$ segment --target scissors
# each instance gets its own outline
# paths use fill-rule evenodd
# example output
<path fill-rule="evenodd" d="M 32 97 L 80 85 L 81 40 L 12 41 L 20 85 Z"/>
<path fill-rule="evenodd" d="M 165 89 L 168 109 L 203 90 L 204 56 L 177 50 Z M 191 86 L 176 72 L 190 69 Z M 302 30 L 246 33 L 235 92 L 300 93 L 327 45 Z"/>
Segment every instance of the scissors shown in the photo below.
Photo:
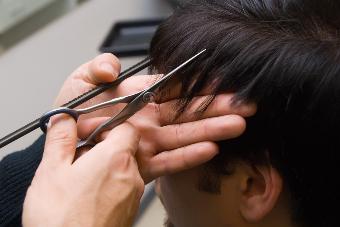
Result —
<path fill-rule="evenodd" d="M 159 89 L 163 85 L 172 78 L 175 73 L 190 63 L 206 51 L 205 49 L 189 59 L 178 66 L 155 83 L 149 87 L 139 92 L 129 95 L 112 99 L 108 101 L 101 103 L 95 105 L 87 108 L 79 109 L 73 109 L 66 107 L 61 107 L 50 111 L 44 114 L 40 119 L 40 127 L 46 134 L 47 124 L 52 116 L 63 113 L 71 116 L 77 121 L 80 115 L 87 114 L 98 110 L 104 108 L 108 107 L 113 106 L 120 103 L 127 103 L 127 105 L 118 113 L 98 126 L 89 136 L 88 138 L 79 141 L 77 145 L 77 149 L 87 146 L 93 146 L 96 144 L 95 140 L 98 134 L 109 128 L 113 128 L 119 125 L 128 119 L 143 108 L 149 103 L 155 101 L 156 93 Z"/>
<path fill-rule="evenodd" d="M 62 107 L 74 108 L 91 99 L 104 92 L 109 89 L 111 89 L 115 87 L 123 81 L 144 69 L 150 66 L 152 59 L 148 57 L 120 73 L 118 77 L 115 81 L 108 83 L 101 84 L 87 92 L 62 105 Z M 33 121 L 14 131 L 0 139 L 0 149 L 11 143 L 15 141 L 40 127 L 40 118 Z"/>

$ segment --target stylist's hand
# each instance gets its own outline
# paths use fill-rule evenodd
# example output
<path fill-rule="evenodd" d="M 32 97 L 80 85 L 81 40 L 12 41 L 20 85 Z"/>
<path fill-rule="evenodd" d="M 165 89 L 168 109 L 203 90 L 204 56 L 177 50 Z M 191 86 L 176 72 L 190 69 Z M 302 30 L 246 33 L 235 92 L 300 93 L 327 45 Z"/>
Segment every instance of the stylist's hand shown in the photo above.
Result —
<path fill-rule="evenodd" d="M 209 93 L 203 93 L 196 97 L 190 108 L 176 122 L 172 121 L 174 114 L 174 107 L 177 102 L 176 97 L 178 89 L 173 87 L 171 94 L 166 94 L 160 105 L 151 103 L 129 120 L 138 130 L 142 135 L 137 154 L 137 159 L 141 174 L 146 183 L 162 175 L 173 173 L 194 167 L 208 161 L 218 153 L 218 147 L 213 141 L 224 140 L 234 138 L 242 134 L 245 128 L 245 122 L 243 118 L 254 114 L 256 110 L 255 105 L 244 105 L 232 106 L 231 101 L 233 96 L 229 94 L 218 95 L 203 115 L 195 114 L 197 107 L 208 97 Z M 54 105 L 59 106 L 91 89 L 100 83 L 113 81 L 120 71 L 120 64 L 117 58 L 110 54 L 103 54 L 78 68 L 66 81 Z M 144 89 L 150 86 L 158 79 L 160 75 L 148 75 L 144 76 L 136 76 L 129 78 L 123 82 L 116 89 L 105 92 L 82 106 L 88 106 L 120 96 L 128 95 Z M 78 122 L 78 135 L 82 138 L 87 137 L 99 123 L 112 116 L 120 109 L 116 106 L 82 116 Z"/>
<path fill-rule="evenodd" d="M 126 123 L 117 127 L 109 133 L 105 140 L 99 143 L 88 152 L 80 157 L 73 163 L 76 148 L 77 138 L 76 125 L 73 119 L 65 115 L 60 115 L 51 119 L 52 125 L 48 130 L 43 158 L 30 187 L 28 189 L 24 205 L 23 218 L 23 225 L 27 227 L 54 227 L 77 226 L 82 227 L 91 226 L 100 227 L 104 226 L 113 227 L 124 227 L 131 226 L 134 216 L 138 208 L 140 198 L 144 188 L 144 184 L 139 174 L 137 165 L 134 156 L 138 146 L 139 136 L 135 129 L 130 124 Z"/>

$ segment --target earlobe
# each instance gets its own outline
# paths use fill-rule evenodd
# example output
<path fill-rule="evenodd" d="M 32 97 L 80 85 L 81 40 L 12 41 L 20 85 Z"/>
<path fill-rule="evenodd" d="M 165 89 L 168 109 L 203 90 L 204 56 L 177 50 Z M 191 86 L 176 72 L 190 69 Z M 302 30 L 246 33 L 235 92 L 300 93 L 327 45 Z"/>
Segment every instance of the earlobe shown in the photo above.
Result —
<path fill-rule="evenodd" d="M 247 168 L 247 170 L 241 183 L 241 194 L 240 210 L 241 214 L 246 221 L 251 222 L 257 222 L 261 220 L 269 214 L 273 209 L 278 201 L 283 187 L 282 183 L 282 179 L 277 170 L 269 165 L 264 165 L 262 166 L 256 166 L 252 168 Z"/>

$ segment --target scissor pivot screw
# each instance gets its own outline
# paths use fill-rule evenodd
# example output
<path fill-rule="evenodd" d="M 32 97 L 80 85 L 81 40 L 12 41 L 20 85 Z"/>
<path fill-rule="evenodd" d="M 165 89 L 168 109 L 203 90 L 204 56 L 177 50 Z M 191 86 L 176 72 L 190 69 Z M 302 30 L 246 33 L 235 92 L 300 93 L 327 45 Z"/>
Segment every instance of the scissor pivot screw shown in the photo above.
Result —
<path fill-rule="evenodd" d="M 146 103 L 154 102 L 155 100 L 155 94 L 152 92 L 148 92 L 144 94 L 143 97 L 143 101 Z"/>

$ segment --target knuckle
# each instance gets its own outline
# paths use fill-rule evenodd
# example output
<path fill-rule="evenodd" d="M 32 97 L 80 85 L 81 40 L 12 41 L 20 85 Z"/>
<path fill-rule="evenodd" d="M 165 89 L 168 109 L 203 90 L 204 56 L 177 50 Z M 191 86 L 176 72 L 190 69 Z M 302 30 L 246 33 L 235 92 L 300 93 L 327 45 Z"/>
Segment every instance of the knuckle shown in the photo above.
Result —
<path fill-rule="evenodd" d="M 133 194 L 139 199 L 141 198 L 144 192 L 144 182 L 137 171 L 129 174 L 124 174 L 124 175 L 121 180 L 122 183 L 128 186 L 130 192 L 129 193 Z"/>
<path fill-rule="evenodd" d="M 167 155 L 163 155 L 162 157 L 161 155 L 160 162 L 162 167 L 161 172 L 157 174 L 157 176 L 164 175 L 169 175 L 171 173 L 168 161 L 166 158 Z M 168 153 L 171 151 L 163 151 L 163 153 Z"/>
<path fill-rule="evenodd" d="M 128 136 L 135 136 L 139 133 L 137 133 L 137 129 L 130 123 L 129 122 L 125 122 L 120 126 L 125 128 L 123 129 L 127 131 L 126 132 L 130 135 Z"/>
<path fill-rule="evenodd" d="M 120 151 L 117 152 L 121 154 L 119 155 L 125 156 L 132 157 L 132 159 L 135 154 L 137 150 L 138 142 L 133 141 L 132 143 L 128 143 L 122 147 Z"/>
<path fill-rule="evenodd" d="M 129 173 L 129 171 L 135 163 L 134 157 L 125 149 L 121 149 L 121 150 L 111 152 L 110 156 L 111 156 L 108 160 L 107 164 L 109 165 L 109 169 L 111 169 L 113 173 L 114 172 L 124 174 L 124 175 Z"/>
<path fill-rule="evenodd" d="M 87 71 L 88 67 L 90 63 L 91 62 L 86 62 L 88 63 L 85 63 L 79 66 L 73 73 L 80 73 L 84 71 Z"/>
<path fill-rule="evenodd" d="M 141 198 L 144 192 L 144 182 L 140 175 L 138 173 L 138 175 L 135 179 L 135 187 L 137 194 L 138 198 Z"/>
<path fill-rule="evenodd" d="M 53 144 L 63 144 L 68 145 L 73 143 L 73 140 L 71 136 L 70 138 L 69 132 L 65 131 L 64 129 L 58 128 L 54 128 L 53 134 L 49 133 L 48 136 L 48 144 L 52 143 Z"/>
<path fill-rule="evenodd" d="M 188 150 L 188 147 L 184 147 L 183 150 L 182 155 L 183 167 L 186 169 L 188 169 L 192 167 L 191 163 L 188 161 L 187 154 L 186 150 Z"/>
<path fill-rule="evenodd" d="M 181 143 L 180 144 L 181 140 L 181 125 L 179 124 L 178 123 L 175 127 L 175 144 L 176 144 L 180 145 Z"/>
<path fill-rule="evenodd" d="M 124 153 L 127 154 L 132 158 L 133 158 L 132 155 L 134 155 L 136 151 L 137 147 L 136 148 L 136 144 L 129 143 L 126 147 Z"/>
<path fill-rule="evenodd" d="M 126 122 L 120 126 L 125 133 L 126 137 L 127 139 L 128 137 L 128 141 L 124 147 L 129 153 L 133 153 L 134 154 L 136 150 L 141 136 L 137 127 L 128 122 Z"/>
<path fill-rule="evenodd" d="M 131 156 L 129 152 L 127 152 L 124 148 L 124 151 L 115 152 L 115 154 L 113 154 L 114 163 L 112 164 L 119 163 L 119 165 L 122 169 L 123 171 L 127 169 L 130 166 L 132 157 Z M 114 165 L 113 167 L 115 167 Z"/>
<path fill-rule="evenodd" d="M 210 130 L 210 126 L 207 122 L 203 122 L 202 125 L 202 129 L 203 137 L 207 139 L 208 140 L 212 140 L 211 135 L 212 130 Z"/>
<path fill-rule="evenodd" d="M 139 173 L 137 166 L 136 160 L 132 156 L 127 153 L 123 152 L 125 153 L 118 154 L 114 161 L 115 162 L 111 162 L 112 167 L 111 165 L 113 171 L 111 171 L 114 177 L 114 178 L 119 179 L 119 181 L 123 184 L 128 185 L 129 187 L 134 189 L 134 191 L 142 192 L 144 189 L 144 182 Z"/>
<path fill-rule="evenodd" d="M 88 64 L 85 64 L 81 66 L 76 70 L 72 73 L 72 77 L 76 79 L 89 77 L 90 76 L 89 67 L 88 69 Z"/>

